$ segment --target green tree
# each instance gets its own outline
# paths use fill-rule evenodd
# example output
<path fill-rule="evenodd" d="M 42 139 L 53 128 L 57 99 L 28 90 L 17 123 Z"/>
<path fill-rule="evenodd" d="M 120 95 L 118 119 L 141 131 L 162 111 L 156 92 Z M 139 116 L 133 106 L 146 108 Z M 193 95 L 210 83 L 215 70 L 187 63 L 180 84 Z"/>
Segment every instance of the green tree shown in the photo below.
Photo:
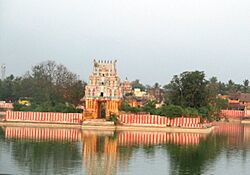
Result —
<path fill-rule="evenodd" d="M 58 65 L 53 61 L 48 61 L 37 65 L 33 67 L 32 72 L 30 77 L 33 81 L 36 94 L 33 94 L 34 101 L 38 103 L 44 102 L 48 102 L 52 105 L 55 105 L 57 103 L 63 103 L 67 102 L 75 105 L 79 104 L 80 99 L 83 97 L 85 83 L 80 80 L 77 79 L 77 75 L 71 72 L 64 66 L 60 64 Z"/>
<path fill-rule="evenodd" d="M 142 111 L 145 112 L 149 113 L 153 115 L 159 114 L 158 113 L 158 112 L 156 108 L 156 101 L 149 101 L 143 106 Z"/>
<path fill-rule="evenodd" d="M 174 76 L 170 83 L 164 86 L 165 91 L 166 93 L 165 97 L 169 105 L 170 104 L 171 104 L 183 106 L 183 89 L 182 84 L 180 78 L 176 75 L 174 75 Z"/>
<path fill-rule="evenodd" d="M 135 79 L 137 80 L 131 82 L 132 88 L 133 89 L 139 88 L 140 89 L 143 91 L 147 88 L 141 83 L 139 79 Z"/>
<path fill-rule="evenodd" d="M 27 72 L 24 76 L 10 79 L 12 80 L 6 79 L 3 87 L 3 83 L 1 81 L 0 88 L 6 87 L 9 91 L 4 90 L 5 94 L 4 96 L 0 94 L 0 97 L 12 96 L 10 97 L 17 99 L 21 97 L 29 97 L 32 102 L 32 106 L 25 106 L 15 105 L 15 109 L 18 110 L 46 111 L 67 112 L 72 112 L 77 111 L 75 108 L 80 102 L 84 95 L 84 90 L 86 83 L 78 79 L 77 75 L 71 72 L 64 66 L 60 64 L 57 64 L 53 61 L 47 61 L 36 65 L 32 68 L 31 72 Z M 7 82 L 11 81 L 11 86 Z M 6 92 L 10 93 L 10 95 L 6 95 Z"/>
<path fill-rule="evenodd" d="M 14 94 L 14 77 L 15 76 L 11 75 L 9 76 L 3 80 L 1 80 L 0 87 L 0 99 L 2 100 L 11 101 L 15 99 Z"/>
<path fill-rule="evenodd" d="M 220 81 L 218 83 L 218 94 L 224 95 L 228 95 L 227 86 L 226 84 Z"/>
<path fill-rule="evenodd" d="M 210 102 L 212 100 L 216 98 L 219 93 L 219 84 L 216 77 L 211 77 L 213 78 L 210 78 L 207 85 L 206 90 L 208 94 L 207 93 L 208 97 L 208 101 Z"/>
<path fill-rule="evenodd" d="M 198 108 L 202 106 L 204 106 L 208 104 L 207 98 L 208 94 L 206 90 L 206 85 L 207 87 L 208 82 L 205 78 L 205 76 L 204 72 L 198 71 L 193 71 L 191 72 L 184 72 L 179 75 L 179 76 L 175 75 L 172 80 L 170 84 L 166 87 L 169 94 L 169 99 L 171 104 L 178 105 L 186 107 Z"/>
<path fill-rule="evenodd" d="M 229 80 L 227 84 L 227 89 L 229 93 L 237 92 L 237 88 L 235 83 L 231 80 Z"/>
<path fill-rule="evenodd" d="M 153 87 L 154 88 L 160 88 L 162 86 L 157 82 L 156 82 Z"/>
<path fill-rule="evenodd" d="M 247 93 L 249 90 L 249 80 L 247 79 L 243 81 L 244 88 L 244 92 Z"/>

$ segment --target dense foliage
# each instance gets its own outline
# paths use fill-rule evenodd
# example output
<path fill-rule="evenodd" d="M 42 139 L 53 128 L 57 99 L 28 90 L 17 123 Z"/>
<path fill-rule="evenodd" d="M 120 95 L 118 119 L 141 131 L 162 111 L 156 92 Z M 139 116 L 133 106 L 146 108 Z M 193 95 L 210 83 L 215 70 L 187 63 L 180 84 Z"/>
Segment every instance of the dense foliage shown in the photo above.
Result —
<path fill-rule="evenodd" d="M 165 96 L 164 94 L 165 99 L 164 104 L 160 108 L 156 108 L 156 101 L 149 101 L 141 108 L 132 107 L 126 102 L 122 103 L 121 110 L 128 112 L 134 112 L 136 113 L 141 112 L 165 116 L 167 116 L 171 118 L 183 116 L 194 117 L 200 116 L 211 120 L 217 119 L 219 115 L 221 109 L 227 108 L 228 101 L 223 99 L 218 98 L 218 94 L 227 95 L 233 92 L 241 91 L 242 92 L 250 92 L 248 80 L 244 80 L 243 85 L 236 84 L 231 80 L 226 84 L 218 81 L 216 77 L 213 77 L 207 80 L 204 72 L 200 71 L 191 71 L 187 72 L 184 72 L 179 75 L 175 75 L 169 84 L 164 86 Z M 138 85 L 139 81 L 135 81 L 138 87 L 141 85 Z M 159 87 L 158 82 L 155 86 Z"/>
<path fill-rule="evenodd" d="M 40 64 L 36 65 L 32 68 L 31 72 L 27 72 L 24 76 L 19 77 L 15 77 L 12 75 L 8 77 L 4 80 L 0 82 L 0 99 L 8 101 L 12 101 L 17 102 L 21 98 L 26 98 L 31 101 L 31 105 L 22 105 L 15 103 L 15 110 L 44 111 L 71 112 L 76 112 L 76 105 L 80 104 L 80 100 L 84 95 L 84 89 L 85 83 L 77 78 L 77 75 L 71 72 L 64 66 L 60 64 L 57 64 L 53 61 L 48 61 Z"/>
<path fill-rule="evenodd" d="M 166 88 L 168 90 L 170 103 L 171 104 L 188 107 L 197 108 L 201 107 L 202 106 L 207 105 L 208 101 L 207 102 L 208 95 L 206 92 L 206 87 L 208 83 L 205 79 L 205 75 L 204 72 L 195 71 L 193 72 L 184 72 L 179 76 L 175 75 L 170 83 Z"/>
<path fill-rule="evenodd" d="M 207 118 L 212 120 L 217 118 L 221 109 L 227 107 L 227 101 L 222 99 L 217 98 L 220 91 L 220 83 L 217 82 L 217 78 L 213 76 L 210 80 L 206 80 L 204 72 L 196 71 L 190 72 L 182 72 L 179 76 L 175 75 L 170 83 L 171 84 L 166 85 L 165 88 L 167 94 L 168 100 L 167 99 L 168 104 L 175 105 L 182 109 L 182 112 L 179 108 L 183 116 L 192 116 L 196 117 L 199 116 Z M 173 106 L 166 109 L 168 112 L 169 108 L 177 108 Z M 224 91 L 224 94 L 229 93 Z"/>
<path fill-rule="evenodd" d="M 126 112 L 137 113 L 141 112 L 141 109 L 139 108 L 130 106 L 128 102 L 124 101 L 123 101 L 120 107 L 120 110 Z"/>

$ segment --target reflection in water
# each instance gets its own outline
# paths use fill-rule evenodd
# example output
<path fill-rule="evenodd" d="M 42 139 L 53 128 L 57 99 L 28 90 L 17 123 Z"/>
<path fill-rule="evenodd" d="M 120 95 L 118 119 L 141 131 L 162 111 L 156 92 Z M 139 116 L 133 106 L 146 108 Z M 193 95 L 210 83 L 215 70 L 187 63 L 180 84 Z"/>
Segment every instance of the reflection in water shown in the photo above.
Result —
<path fill-rule="evenodd" d="M 13 139 L 15 138 L 20 140 L 27 139 L 25 140 L 44 141 L 84 141 L 84 147 L 90 145 L 84 150 L 88 152 L 86 153 L 97 152 L 100 145 L 103 146 L 103 149 L 110 149 L 106 146 L 112 141 L 108 141 L 111 140 L 115 141 L 117 147 L 119 143 L 119 145 L 125 146 L 134 145 L 157 145 L 161 144 L 170 143 L 181 145 L 198 145 L 201 139 L 206 139 L 207 135 L 195 133 L 176 133 L 154 132 L 123 132 L 117 133 L 111 132 L 103 132 L 83 131 L 75 129 L 62 129 L 40 128 L 32 128 L 12 127 L 8 127 L 3 129 L 4 133 L 6 139 Z M 222 131 L 219 130 L 218 133 Z"/>
<path fill-rule="evenodd" d="M 11 168 L 16 172 L 12 174 L 66 174 L 75 172 L 74 167 L 78 167 L 81 166 L 81 154 L 79 151 L 79 146 L 77 142 L 73 142 L 73 140 L 77 141 L 77 134 L 78 130 L 52 129 L 36 128 L 7 127 L 3 129 L 4 137 L 5 138 L 4 143 L 0 139 L 0 145 L 6 147 L 6 152 L 10 155 L 15 163 L 16 167 L 13 164 Z M 22 173 L 18 172 L 20 168 Z"/>
<path fill-rule="evenodd" d="M 91 175 L 100 174 L 107 174 L 105 175 L 117 174 L 117 170 L 118 146 L 118 142 L 113 133 L 105 135 L 98 133 L 96 133 L 85 131 L 82 132 L 83 150 L 83 160 L 84 164 L 87 174 Z"/>
<path fill-rule="evenodd" d="M 224 151 L 226 155 L 226 158 L 228 161 L 232 159 L 239 159 L 245 163 L 247 159 L 247 155 L 250 151 L 250 125 L 246 124 L 234 123 L 217 123 L 217 128 L 215 129 L 213 134 L 217 137 L 221 136 L 222 137 L 223 137 L 225 141 L 223 145 L 222 143 L 221 146 Z"/>
<path fill-rule="evenodd" d="M 168 143 L 171 143 L 179 145 L 191 145 L 189 144 L 195 145 L 199 144 L 199 143 L 202 138 L 206 138 L 207 135 L 195 133 L 167 133 L 161 132 L 163 133 L 155 132 L 124 132 L 119 134 L 119 144 L 122 145 L 128 146 L 131 145 L 156 145 Z"/>
<path fill-rule="evenodd" d="M 209 163 L 212 163 L 216 158 L 221 149 L 220 144 L 224 142 L 224 138 L 213 137 L 209 136 L 204 140 L 200 140 L 199 144 L 195 146 L 191 145 L 183 146 L 177 146 L 173 144 L 168 144 L 164 147 L 168 152 L 170 156 L 170 165 L 171 169 L 169 170 L 169 174 L 178 174 L 182 175 L 189 174 L 204 174 L 206 170 L 208 167 Z"/>
<path fill-rule="evenodd" d="M 212 165 L 221 154 L 226 154 L 227 161 L 233 160 L 240 155 L 242 159 L 246 159 L 247 150 L 249 150 L 250 136 L 250 125 L 243 125 L 239 123 L 215 123 L 216 127 L 210 135 L 208 136 L 206 140 L 201 140 L 199 144 L 195 147 L 190 146 L 186 147 L 178 147 L 175 145 L 167 145 L 166 148 L 170 154 L 170 166 L 171 164 L 170 174 L 203 174 L 209 171 Z M 215 172 L 211 172 L 207 174 L 212 174 Z M 226 164 L 223 162 L 223 167 Z M 214 174 L 220 174 L 219 172 Z"/>
<path fill-rule="evenodd" d="M 80 141 L 81 139 L 81 130 L 71 129 L 59 129 L 39 128 L 31 128 L 13 127 L 8 127 L 4 129 L 5 134 L 5 138 L 10 139 L 8 138 L 26 139 L 30 139 L 38 141 L 44 140 L 49 141 L 49 140 L 58 141 Z"/>
<path fill-rule="evenodd" d="M 162 173 L 156 171 L 156 174 L 203 174 L 208 172 L 210 165 L 216 162 L 217 157 L 225 151 L 223 150 L 229 150 L 226 155 L 234 155 L 235 152 L 230 151 L 233 145 L 235 150 L 242 148 L 246 157 L 246 151 L 250 144 L 250 126 L 237 124 L 218 124 L 219 126 L 209 135 L 193 133 L 176 133 L 154 132 L 117 132 L 107 131 L 109 132 L 85 131 L 74 129 L 32 128 L 12 127 L 7 127 L 0 131 L 0 144 L 2 148 L 12 156 L 16 163 L 12 166 L 17 166 L 27 174 L 90 174 L 88 175 L 101 174 L 110 175 L 124 173 L 129 173 L 128 169 L 131 165 L 132 159 L 138 154 L 138 150 L 144 150 L 140 153 L 145 155 L 151 160 L 154 156 L 154 152 L 159 151 L 163 151 L 167 152 L 168 159 L 165 160 L 170 166 L 169 172 Z M 229 160 L 233 156 L 228 156 Z M 132 165 L 133 169 L 137 168 Z"/>
<path fill-rule="evenodd" d="M 247 129 L 248 131 L 250 127 L 247 125 L 242 125 L 239 123 L 216 123 L 216 127 L 217 126 L 214 130 L 213 133 L 218 136 L 222 136 L 226 137 L 227 140 L 230 145 L 239 145 L 243 143 L 244 141 L 244 136 L 246 132 L 247 134 Z"/>
<path fill-rule="evenodd" d="M 46 143 L 49 141 L 59 141 L 58 146 L 63 142 L 69 142 L 82 141 L 82 156 L 84 168 L 86 173 L 91 175 L 94 174 L 117 174 L 118 168 L 118 161 L 120 166 L 125 167 L 130 159 L 133 155 L 133 150 L 139 149 L 138 145 L 143 145 L 143 149 L 149 149 L 148 146 L 159 145 L 170 143 L 180 145 L 198 145 L 201 139 L 204 139 L 208 136 L 204 135 L 195 133 L 186 133 L 144 132 L 110 132 L 84 131 L 73 129 L 61 129 L 39 128 L 8 127 L 4 129 L 4 134 L 6 139 L 17 139 L 20 141 L 38 141 Z M 40 156 L 46 155 L 47 154 L 43 151 L 42 153 L 40 148 L 39 151 Z M 52 151 L 46 149 L 45 151 Z M 74 150 L 78 152 L 80 150 Z M 16 148 L 17 150 L 21 148 Z M 26 144 L 29 145 L 29 142 Z"/>
<path fill-rule="evenodd" d="M 85 167 L 89 175 L 96 174 L 105 174 L 109 175 L 113 174 L 117 174 L 118 161 L 124 168 L 132 155 L 133 150 L 139 147 L 130 147 L 132 146 L 145 145 L 144 149 L 148 149 L 147 146 L 157 145 L 161 145 L 167 143 L 182 145 L 195 145 L 199 144 L 200 140 L 206 138 L 206 135 L 190 133 L 170 133 L 146 132 L 123 132 L 116 134 L 112 135 L 100 136 L 100 134 L 98 138 L 96 133 L 87 132 L 83 132 L 82 138 L 83 142 L 83 158 Z"/>
<path fill-rule="evenodd" d="M 215 135 L 219 135 L 224 136 L 228 138 L 228 141 L 230 145 L 250 145 L 250 125 L 246 124 L 234 123 L 217 123 L 214 125 L 218 126 L 214 129 L 213 134 Z"/>

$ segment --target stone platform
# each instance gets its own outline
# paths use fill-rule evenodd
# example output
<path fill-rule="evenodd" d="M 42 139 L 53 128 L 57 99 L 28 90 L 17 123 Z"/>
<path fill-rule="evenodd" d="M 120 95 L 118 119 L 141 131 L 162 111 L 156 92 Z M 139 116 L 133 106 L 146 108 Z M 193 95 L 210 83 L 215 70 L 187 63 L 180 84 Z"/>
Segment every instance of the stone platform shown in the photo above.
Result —
<path fill-rule="evenodd" d="M 85 125 L 92 126 L 114 126 L 114 122 L 110 121 L 106 121 L 105 119 L 88 119 L 90 120 L 85 120 L 82 124 L 84 127 Z"/>

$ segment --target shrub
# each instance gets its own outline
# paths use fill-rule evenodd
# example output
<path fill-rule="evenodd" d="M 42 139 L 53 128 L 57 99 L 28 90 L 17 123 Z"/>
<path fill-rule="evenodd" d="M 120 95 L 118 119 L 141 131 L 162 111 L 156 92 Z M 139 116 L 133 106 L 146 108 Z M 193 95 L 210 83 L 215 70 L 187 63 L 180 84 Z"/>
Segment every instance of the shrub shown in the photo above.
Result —
<path fill-rule="evenodd" d="M 120 110 L 126 112 L 138 113 L 141 112 L 141 109 L 136 107 L 131 107 L 128 102 L 122 102 L 121 107 L 120 105 Z"/>
<path fill-rule="evenodd" d="M 160 115 L 166 116 L 170 118 L 181 117 L 183 114 L 183 108 L 181 106 L 171 105 L 167 105 L 169 106 L 164 105 L 160 110 Z"/>
<path fill-rule="evenodd" d="M 121 124 L 120 123 L 118 119 L 116 114 L 111 114 L 110 119 L 110 121 L 113 121 L 115 125 Z"/>
<path fill-rule="evenodd" d="M 198 109 L 199 115 L 203 118 L 208 116 L 210 110 L 209 107 L 205 106 L 204 106 L 202 107 L 201 107 Z"/>
<path fill-rule="evenodd" d="M 194 118 L 199 116 L 198 110 L 194 108 L 188 107 L 189 108 L 185 108 L 184 111 L 184 116 L 189 117 L 194 117 Z"/>

